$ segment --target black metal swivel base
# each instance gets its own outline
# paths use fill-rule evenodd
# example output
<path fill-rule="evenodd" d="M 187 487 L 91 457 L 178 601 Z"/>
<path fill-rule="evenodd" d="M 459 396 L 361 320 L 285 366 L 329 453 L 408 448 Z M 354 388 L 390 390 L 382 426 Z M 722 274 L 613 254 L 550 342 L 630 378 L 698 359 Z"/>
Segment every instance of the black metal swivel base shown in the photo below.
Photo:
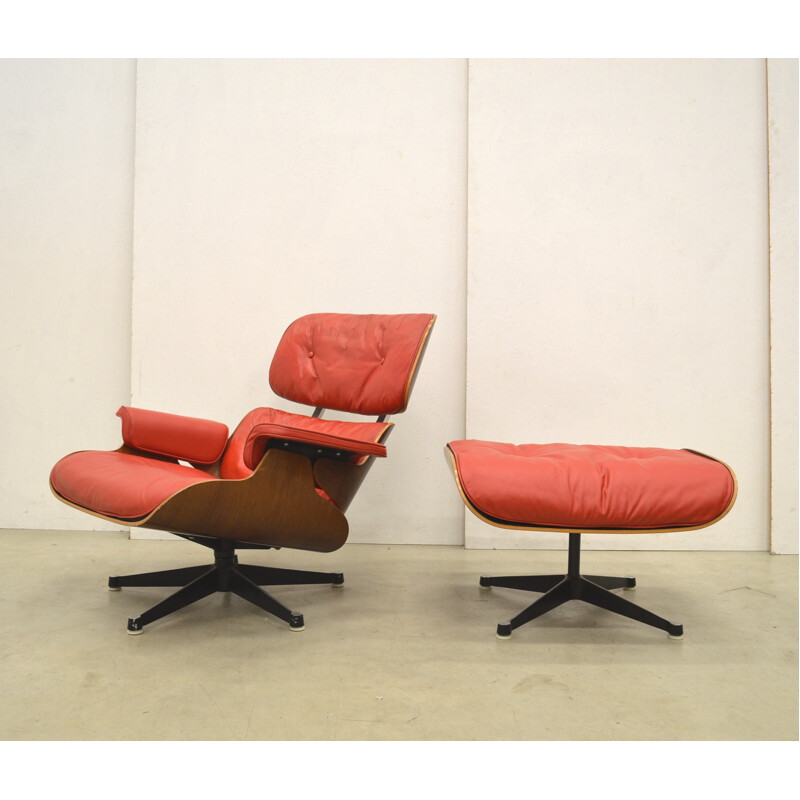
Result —
<path fill-rule="evenodd" d="M 497 638 L 507 639 L 511 637 L 511 631 L 570 600 L 577 599 L 666 631 L 672 639 L 682 638 L 683 626 L 669 621 L 611 592 L 612 589 L 632 589 L 637 585 L 634 577 L 584 576 L 580 574 L 580 534 L 569 533 L 568 573 L 564 575 L 509 576 L 505 577 L 480 577 L 480 587 L 503 587 L 544 593 L 543 595 L 507 623 L 500 623 L 497 627 Z"/>
<path fill-rule="evenodd" d="M 178 586 L 182 588 L 137 617 L 129 618 L 127 628 L 129 634 L 140 634 L 146 625 L 216 592 L 232 592 L 289 624 L 291 631 L 304 630 L 304 615 L 293 612 L 260 587 L 272 585 L 327 584 L 342 586 L 344 579 L 342 573 L 326 573 L 239 564 L 234 548 L 248 545 L 213 539 L 214 544 L 205 544 L 215 551 L 214 565 L 205 565 L 123 576 L 108 577 L 109 590 L 118 590 L 122 587 L 167 587 Z"/>

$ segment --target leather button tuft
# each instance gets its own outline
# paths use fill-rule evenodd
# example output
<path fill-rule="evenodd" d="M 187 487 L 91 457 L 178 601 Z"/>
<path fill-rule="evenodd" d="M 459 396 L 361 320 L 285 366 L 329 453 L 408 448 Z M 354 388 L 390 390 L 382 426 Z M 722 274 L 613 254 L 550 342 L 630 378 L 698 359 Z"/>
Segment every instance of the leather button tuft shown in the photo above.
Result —
<path fill-rule="evenodd" d="M 382 358 L 380 362 L 381 365 L 383 365 L 385 361 L 385 358 Z"/>
<path fill-rule="evenodd" d="M 309 351 L 308 353 L 308 357 L 311 358 L 314 356 L 313 351 Z"/>

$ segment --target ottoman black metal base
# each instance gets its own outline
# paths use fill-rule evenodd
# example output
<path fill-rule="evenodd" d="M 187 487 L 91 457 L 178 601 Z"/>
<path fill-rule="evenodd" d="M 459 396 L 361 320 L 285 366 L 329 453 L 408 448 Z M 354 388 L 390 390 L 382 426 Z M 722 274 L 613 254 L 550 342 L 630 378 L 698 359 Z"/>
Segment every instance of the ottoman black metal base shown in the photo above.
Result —
<path fill-rule="evenodd" d="M 497 624 L 497 637 L 505 639 L 510 637 L 513 630 L 570 600 L 577 599 L 666 631 L 672 639 L 682 638 L 683 626 L 669 621 L 611 592 L 612 589 L 630 589 L 635 587 L 637 581 L 632 577 L 584 576 L 580 574 L 580 534 L 569 533 L 568 573 L 559 575 L 511 576 L 499 577 L 480 577 L 480 585 L 487 588 L 493 586 L 539 592 L 543 595 L 508 622 Z"/>

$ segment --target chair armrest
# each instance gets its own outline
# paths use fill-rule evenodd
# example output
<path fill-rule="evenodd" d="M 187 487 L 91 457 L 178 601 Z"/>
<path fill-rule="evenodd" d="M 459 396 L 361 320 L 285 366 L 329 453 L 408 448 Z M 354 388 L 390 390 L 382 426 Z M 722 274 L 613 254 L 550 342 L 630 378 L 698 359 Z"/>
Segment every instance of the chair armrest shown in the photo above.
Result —
<path fill-rule="evenodd" d="M 122 406 L 116 414 L 122 419 L 122 433 L 124 443 L 132 448 L 193 463 L 206 465 L 215 463 L 222 455 L 228 440 L 228 428 L 224 424 L 202 419 Z"/>
<path fill-rule="evenodd" d="M 365 456 L 387 457 L 386 446 L 372 439 L 361 438 L 368 428 L 375 428 L 368 431 L 374 436 L 376 431 L 381 435 L 392 423 L 353 423 L 313 419 L 314 428 L 329 427 L 336 429 L 336 433 L 299 427 L 271 422 L 265 422 L 254 425 L 245 443 L 243 457 L 245 463 L 251 470 L 256 468 L 265 451 L 267 442 L 271 439 L 278 439 L 304 443 L 351 453 L 358 459 Z"/>

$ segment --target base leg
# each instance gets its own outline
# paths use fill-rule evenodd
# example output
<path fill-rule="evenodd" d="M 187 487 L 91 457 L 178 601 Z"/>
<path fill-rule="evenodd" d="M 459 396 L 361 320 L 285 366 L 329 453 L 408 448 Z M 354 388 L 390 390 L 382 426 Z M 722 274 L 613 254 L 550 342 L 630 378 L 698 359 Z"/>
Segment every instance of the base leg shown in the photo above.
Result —
<path fill-rule="evenodd" d="M 612 577 L 600 576 L 584 575 L 583 578 L 590 581 L 607 590 L 620 589 L 630 589 L 636 587 L 636 579 L 633 577 Z"/>
<path fill-rule="evenodd" d="M 121 587 L 159 587 L 184 586 L 210 569 L 208 565 L 195 566 L 154 572 L 109 577 L 108 582 L 109 589 L 117 589 Z"/>
<path fill-rule="evenodd" d="M 491 587 L 508 588 L 530 591 L 545 593 L 561 582 L 567 576 L 563 575 L 506 576 L 496 577 L 481 577 L 479 582 L 481 587 L 487 588 Z"/>
<path fill-rule="evenodd" d="M 304 624 L 303 615 L 295 613 L 282 604 L 262 589 L 241 571 L 241 567 L 230 570 L 228 577 L 228 587 L 230 591 L 259 607 L 271 614 L 288 623 L 293 630 L 304 630 Z"/>
<path fill-rule="evenodd" d="M 146 625 L 218 591 L 218 573 L 214 567 L 206 567 L 204 573 L 179 590 L 137 617 L 128 619 L 128 631 L 133 634 L 141 632 L 142 628 Z"/>
<path fill-rule="evenodd" d="M 273 585 L 328 584 L 340 585 L 344 583 L 343 573 L 329 573 L 277 568 L 255 565 L 241 564 L 237 566 L 238 571 L 258 586 Z"/>
<path fill-rule="evenodd" d="M 569 580 L 563 579 L 507 623 L 500 623 L 497 627 L 497 637 L 502 638 L 509 638 L 512 630 L 544 614 L 571 599 L 572 595 Z"/>
<path fill-rule="evenodd" d="M 610 611 L 665 631 L 673 638 L 680 638 L 683 634 L 683 626 L 679 624 L 674 624 L 663 618 L 603 588 L 588 580 L 581 579 L 579 599 Z"/>

